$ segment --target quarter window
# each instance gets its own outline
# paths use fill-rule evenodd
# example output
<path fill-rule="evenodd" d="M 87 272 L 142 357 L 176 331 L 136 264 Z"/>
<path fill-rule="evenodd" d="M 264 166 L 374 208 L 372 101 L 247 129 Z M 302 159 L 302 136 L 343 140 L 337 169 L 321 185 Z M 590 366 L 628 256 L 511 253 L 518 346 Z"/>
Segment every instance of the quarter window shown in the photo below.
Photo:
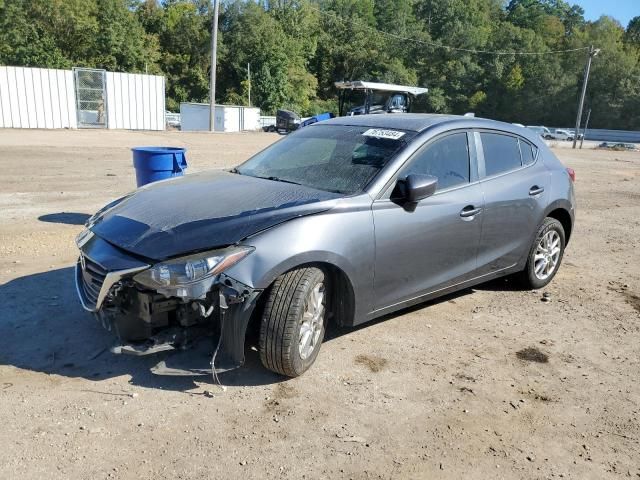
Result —
<path fill-rule="evenodd" d="M 432 175 L 438 178 L 437 190 L 440 190 L 470 182 L 470 159 L 466 133 L 455 133 L 434 141 L 415 155 L 407 169 L 401 176 L 405 177 L 410 174 Z"/>
<path fill-rule="evenodd" d="M 522 140 L 519 140 L 520 149 L 522 158 L 522 165 L 526 166 L 534 163 L 535 159 L 535 147 L 528 143 Z"/>
<path fill-rule="evenodd" d="M 518 139 L 514 137 L 500 134 L 488 133 L 480 133 L 482 142 L 485 162 L 485 172 L 486 176 L 491 176 L 512 170 L 522 166 L 521 157 Z"/>

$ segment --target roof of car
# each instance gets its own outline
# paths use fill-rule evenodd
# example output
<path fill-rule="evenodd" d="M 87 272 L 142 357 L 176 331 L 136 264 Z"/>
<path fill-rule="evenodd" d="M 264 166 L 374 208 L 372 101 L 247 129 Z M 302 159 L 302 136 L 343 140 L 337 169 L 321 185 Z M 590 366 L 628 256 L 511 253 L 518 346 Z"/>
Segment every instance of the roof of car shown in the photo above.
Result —
<path fill-rule="evenodd" d="M 321 124 L 364 126 L 375 128 L 386 128 L 406 130 L 420 132 L 432 126 L 446 122 L 454 124 L 460 128 L 483 128 L 493 128 L 511 131 L 517 128 L 522 128 L 510 124 L 482 118 L 454 115 L 430 114 L 405 114 L 400 113 L 396 114 L 375 114 L 337 117 L 333 119 L 321 122 Z"/>
<path fill-rule="evenodd" d="M 448 128 L 455 129 L 474 128 L 498 130 L 515 134 L 528 139 L 531 143 L 538 144 L 540 139 L 539 135 L 531 130 L 514 124 L 476 117 L 455 115 L 404 113 L 396 114 L 373 114 L 338 117 L 313 124 L 310 126 L 335 125 L 356 126 L 422 132 L 431 127 L 446 123 Z"/>

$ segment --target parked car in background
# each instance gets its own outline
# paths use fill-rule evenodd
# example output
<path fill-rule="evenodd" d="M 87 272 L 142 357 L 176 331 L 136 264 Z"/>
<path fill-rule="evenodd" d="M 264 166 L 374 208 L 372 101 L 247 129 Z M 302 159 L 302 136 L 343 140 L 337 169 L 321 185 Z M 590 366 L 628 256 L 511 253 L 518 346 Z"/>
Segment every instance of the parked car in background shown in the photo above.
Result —
<path fill-rule="evenodd" d="M 568 130 L 560 129 L 555 129 L 554 131 L 549 133 L 549 139 L 566 141 L 569 140 L 573 140 L 573 135 L 571 131 L 571 134 Z"/>
<path fill-rule="evenodd" d="M 167 126 L 180 129 L 181 125 L 181 114 L 179 113 L 174 113 L 169 111 L 165 111 L 165 121 Z"/>
<path fill-rule="evenodd" d="M 266 132 L 275 132 L 277 131 L 276 124 L 276 116 L 260 116 L 259 120 L 261 129 Z"/>
<path fill-rule="evenodd" d="M 574 130 L 566 129 L 566 131 L 570 137 L 567 139 L 572 141 L 576 135 Z M 577 136 L 578 141 L 584 137 L 584 133 L 579 133 Z"/>
<path fill-rule="evenodd" d="M 276 131 L 280 133 L 289 133 L 298 129 L 301 123 L 301 119 L 299 115 L 292 111 L 281 109 L 276 111 Z"/>
<path fill-rule="evenodd" d="M 575 136 L 574 130 L 564 129 L 555 129 L 550 135 L 550 139 L 568 141 L 573 141 Z M 578 139 L 582 138 L 583 134 L 579 134 Z"/>
<path fill-rule="evenodd" d="M 535 132 L 541 137 L 545 139 L 550 139 L 552 138 L 552 134 L 550 130 L 546 127 L 542 126 L 527 126 L 526 128 Z"/>
<path fill-rule="evenodd" d="M 246 332 L 250 324 L 259 332 L 259 354 L 265 367 L 286 376 L 300 376 L 316 361 L 328 322 L 349 328 L 410 306 L 505 275 L 516 274 L 527 288 L 542 288 L 555 277 L 574 227 L 574 171 L 566 169 L 536 133 L 505 123 L 470 117 L 416 114 L 374 115 L 339 117 L 310 125 L 278 141 L 232 170 L 203 172 L 150 184 L 108 205 L 88 220 L 85 230 L 76 239 L 81 254 L 76 266 L 76 286 L 82 305 L 120 338 L 113 352 L 140 355 L 187 347 L 199 338 L 209 339 L 216 373 L 243 365 Z"/>

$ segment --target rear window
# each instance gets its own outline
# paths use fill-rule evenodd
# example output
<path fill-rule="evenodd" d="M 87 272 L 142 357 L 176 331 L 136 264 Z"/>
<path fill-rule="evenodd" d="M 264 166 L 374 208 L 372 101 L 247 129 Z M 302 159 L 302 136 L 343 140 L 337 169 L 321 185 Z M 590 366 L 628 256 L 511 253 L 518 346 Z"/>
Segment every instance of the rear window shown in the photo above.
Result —
<path fill-rule="evenodd" d="M 522 166 L 519 142 L 517 138 L 510 136 L 501 134 L 487 133 L 484 132 L 480 134 L 482 142 L 485 162 L 485 172 L 486 176 L 491 176 L 510 171 Z"/>

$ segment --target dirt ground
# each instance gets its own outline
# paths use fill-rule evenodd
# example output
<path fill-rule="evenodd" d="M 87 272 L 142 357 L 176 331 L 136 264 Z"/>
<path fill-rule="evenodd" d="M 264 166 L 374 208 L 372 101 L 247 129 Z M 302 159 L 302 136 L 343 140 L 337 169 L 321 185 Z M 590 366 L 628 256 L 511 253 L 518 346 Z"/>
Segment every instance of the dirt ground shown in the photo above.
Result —
<path fill-rule="evenodd" d="M 187 146 L 190 173 L 207 168 L 233 165 L 278 138 L 276 134 L 211 134 L 0 130 L 0 457 L 0 479 L 69 479 L 352 478 L 477 478 L 572 478 L 577 479 L 640 478 L 640 153 L 558 149 L 559 157 L 577 172 L 578 220 L 560 272 L 546 290 L 551 301 L 542 301 L 543 291 L 520 291 L 508 281 L 497 281 L 394 315 L 355 330 L 331 329 L 315 366 L 299 379 L 286 380 L 263 369 L 256 352 L 250 349 L 246 367 L 221 377 L 227 388 L 223 393 L 208 377 L 182 378 L 151 375 L 152 359 L 114 356 L 107 350 L 114 340 L 77 303 L 72 272 L 76 256 L 74 238 L 86 218 L 108 201 L 133 189 L 135 183 L 129 147 L 144 145 Z"/>

